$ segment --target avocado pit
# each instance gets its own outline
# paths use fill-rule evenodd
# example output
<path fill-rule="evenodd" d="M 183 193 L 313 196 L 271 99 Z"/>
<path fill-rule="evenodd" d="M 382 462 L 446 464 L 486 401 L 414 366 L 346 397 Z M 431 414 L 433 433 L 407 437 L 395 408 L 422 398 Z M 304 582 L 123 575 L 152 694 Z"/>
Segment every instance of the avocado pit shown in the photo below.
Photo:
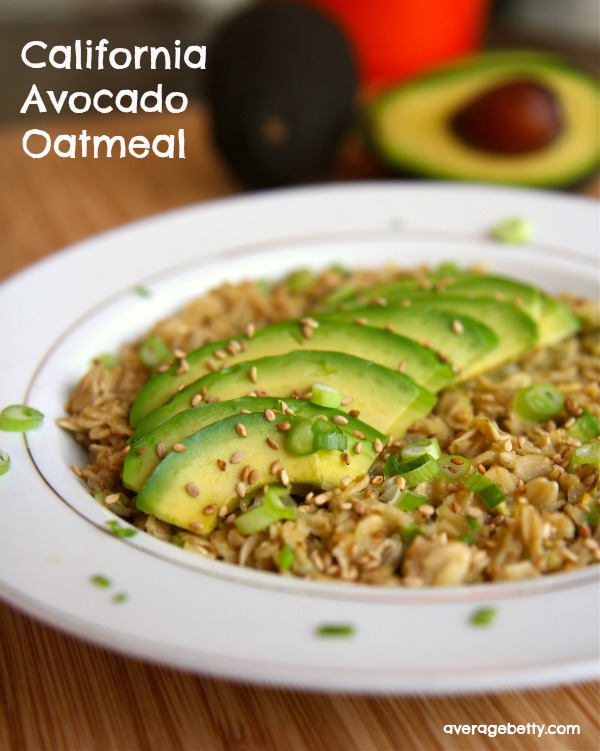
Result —
<path fill-rule="evenodd" d="M 549 146 L 560 134 L 563 128 L 561 113 L 557 99 L 551 90 L 536 81 L 523 79 L 504 83 L 491 89 L 474 99 L 456 113 L 451 122 L 452 131 L 466 144 L 477 149 L 497 154 L 515 155 L 536 152 Z"/>

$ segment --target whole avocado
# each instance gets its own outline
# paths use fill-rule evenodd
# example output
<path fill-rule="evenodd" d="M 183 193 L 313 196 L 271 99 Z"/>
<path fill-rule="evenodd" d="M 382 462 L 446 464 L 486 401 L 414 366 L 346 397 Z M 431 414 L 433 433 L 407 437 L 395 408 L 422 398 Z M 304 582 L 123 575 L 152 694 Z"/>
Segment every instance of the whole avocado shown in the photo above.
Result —
<path fill-rule="evenodd" d="M 233 171 L 249 186 L 263 188 L 306 182 L 318 176 L 326 166 L 353 116 L 357 86 L 357 70 L 352 49 L 342 32 L 330 18 L 314 8 L 295 2 L 269 2 L 249 8 L 222 26 L 210 49 L 210 62 L 207 68 L 207 99 L 212 118 L 213 136 L 217 147 Z"/>

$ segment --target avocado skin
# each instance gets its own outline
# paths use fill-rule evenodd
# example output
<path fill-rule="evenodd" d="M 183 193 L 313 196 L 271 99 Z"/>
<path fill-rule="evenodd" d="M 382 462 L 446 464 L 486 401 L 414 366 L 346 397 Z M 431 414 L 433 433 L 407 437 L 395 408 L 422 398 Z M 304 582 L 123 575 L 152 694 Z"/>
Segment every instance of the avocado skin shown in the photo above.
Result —
<path fill-rule="evenodd" d="M 329 17 L 314 8 L 295 2 L 277 2 L 255 6 L 237 16 L 223 27 L 211 47 L 210 63 L 207 67 L 207 99 L 211 113 L 214 139 L 219 150 L 234 172 L 251 187 L 264 188 L 309 181 L 319 175 L 331 157 L 344 131 L 353 118 L 357 84 L 357 69 L 352 49 L 342 32 Z"/>

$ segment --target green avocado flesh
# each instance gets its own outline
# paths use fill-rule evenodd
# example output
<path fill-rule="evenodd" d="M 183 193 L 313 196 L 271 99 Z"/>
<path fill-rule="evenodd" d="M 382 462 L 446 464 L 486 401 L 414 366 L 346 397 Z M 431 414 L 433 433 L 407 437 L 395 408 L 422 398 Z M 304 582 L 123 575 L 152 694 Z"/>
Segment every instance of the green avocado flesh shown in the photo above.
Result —
<path fill-rule="evenodd" d="M 358 410 L 363 421 L 384 433 L 401 434 L 415 420 L 427 414 L 435 404 L 435 396 L 418 385 L 406 375 L 364 359 L 337 352 L 300 350 L 283 355 L 262 358 L 241 363 L 204 376 L 175 394 L 166 404 L 150 413 L 140 422 L 133 436 L 135 440 L 174 415 L 190 408 L 192 399 L 200 393 L 205 393 L 204 399 L 217 398 L 222 401 L 249 395 L 289 397 L 310 392 L 313 384 L 318 383 L 334 388 L 352 401 L 347 404 L 348 410 Z"/>
<path fill-rule="evenodd" d="M 463 370 L 462 377 L 469 378 L 491 370 L 511 360 L 515 360 L 538 343 L 538 327 L 530 316 L 513 304 L 485 298 L 472 299 L 467 297 L 460 297 L 448 294 L 438 295 L 422 292 L 405 294 L 402 299 L 410 302 L 414 312 L 426 319 L 430 310 L 442 310 L 450 314 L 465 315 L 473 320 L 482 321 L 495 333 L 498 341 L 497 345 L 484 354 L 476 361 Z M 388 306 L 393 307 L 402 303 L 391 302 Z"/>
<path fill-rule="evenodd" d="M 415 339 L 447 357 L 459 371 L 457 376 L 461 380 L 467 377 L 471 367 L 476 368 L 479 360 L 498 345 L 499 341 L 497 336 L 491 328 L 466 315 L 455 315 L 429 306 L 426 311 L 420 310 L 413 306 L 407 307 L 399 305 L 365 307 L 328 313 L 323 316 L 330 320 L 350 321 L 360 320 L 368 327 L 384 328 L 389 326 L 393 331 Z M 462 327 L 462 333 L 458 334 L 455 330 L 454 320 L 459 320 Z"/>
<path fill-rule="evenodd" d="M 205 404 L 178 413 L 133 443 L 125 458 L 123 473 L 123 485 L 138 492 L 161 461 L 157 452 L 159 444 L 162 444 L 161 450 L 168 454 L 175 444 L 182 443 L 186 438 L 209 425 L 235 415 L 241 416 L 246 411 L 257 413 L 270 409 L 274 411 L 278 423 L 299 417 L 304 418 L 313 418 L 319 415 L 325 415 L 330 421 L 335 415 L 342 416 L 347 423 L 337 427 L 345 434 L 353 435 L 356 430 L 364 435 L 366 440 L 373 442 L 378 438 L 385 441 L 385 436 L 363 422 L 346 414 L 341 410 L 327 408 L 303 400 L 285 399 L 285 405 L 293 411 L 293 416 L 282 412 L 282 400 L 271 397 L 247 397 L 228 401 Z M 285 436 L 281 433 L 277 441 L 285 440 Z"/>
<path fill-rule="evenodd" d="M 179 368 L 179 360 L 165 372 L 154 375 L 143 388 L 133 404 L 130 415 L 130 423 L 134 428 L 150 412 L 166 403 L 182 384 L 186 385 L 211 372 L 208 362 L 229 367 L 234 364 L 263 357 L 285 354 L 295 350 L 315 350 L 338 351 L 373 361 L 381 365 L 394 369 L 404 362 L 403 372 L 427 390 L 437 392 L 451 383 L 456 378 L 450 365 L 439 360 L 432 351 L 417 344 L 413 339 L 382 330 L 367 329 L 351 323 L 335 323 L 317 318 L 318 326 L 310 329 L 310 338 L 303 333 L 303 324 L 299 321 L 288 321 L 259 328 L 250 339 L 245 335 L 208 344 L 187 354 L 186 361 L 189 368 L 185 373 L 176 374 Z M 242 349 L 232 345 L 232 341 L 242 343 Z"/>
<path fill-rule="evenodd" d="M 281 462 L 292 485 L 308 484 L 316 487 L 326 482 L 338 485 L 344 477 L 356 477 L 367 472 L 378 453 L 370 441 L 362 441 L 362 451 L 356 454 L 355 446 L 359 439 L 350 434 L 346 453 L 335 450 L 322 450 L 303 456 L 293 455 L 287 450 L 283 436 L 274 423 L 268 421 L 262 412 L 231 416 L 202 428 L 182 441 L 185 451 L 168 453 L 152 473 L 137 497 L 138 508 L 165 521 L 196 532 L 207 533 L 214 528 L 220 517 L 219 513 L 224 506 L 228 512 L 238 507 L 241 497 L 239 491 L 240 475 L 246 465 L 256 472 L 253 483 L 244 483 L 244 497 L 250 497 L 264 486 L 282 484 L 275 462 Z M 243 425 L 247 434 L 246 438 L 241 437 L 235 428 L 239 423 Z M 267 439 L 276 442 L 278 448 L 274 449 L 267 444 Z M 225 471 L 220 469 L 218 461 L 225 462 Z"/>
<path fill-rule="evenodd" d="M 597 136 L 600 117 L 600 87 L 597 77 L 548 54 L 512 51 L 508 53 L 487 53 L 454 63 L 384 92 L 373 100 L 366 119 L 370 143 L 383 162 L 393 170 L 438 178 L 545 187 L 559 187 L 575 184 L 594 172 L 600 162 L 600 141 Z M 543 88 L 551 98 L 560 123 L 558 134 L 545 145 L 519 153 L 500 153 L 476 147 L 460 136 L 452 125 L 456 117 L 473 103 L 491 91 L 511 83 L 524 80 Z M 537 126 L 539 110 L 534 110 L 533 124 Z M 526 120 L 532 116 L 525 110 Z"/>

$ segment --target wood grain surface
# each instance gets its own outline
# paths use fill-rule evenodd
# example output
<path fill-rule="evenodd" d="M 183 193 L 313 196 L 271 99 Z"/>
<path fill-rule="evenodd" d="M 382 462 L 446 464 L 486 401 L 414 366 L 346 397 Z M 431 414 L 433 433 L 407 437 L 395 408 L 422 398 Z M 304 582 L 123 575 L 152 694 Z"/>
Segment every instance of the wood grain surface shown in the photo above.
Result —
<path fill-rule="evenodd" d="M 0 603 L 0 748 L 6 751 L 103 751 L 248 750 L 384 751 L 401 749 L 595 751 L 600 747 L 598 716 L 600 692 L 597 682 L 549 689 L 451 697 L 399 697 L 315 693 L 259 687 L 191 674 L 146 663 L 89 644 L 66 635 Z M 56 133 L 80 132 L 130 135 L 168 133 L 182 127 L 186 130 L 187 159 L 61 159 L 52 155 L 35 161 L 21 151 L 22 127 L 0 130 L 0 280 L 69 244 L 125 222 L 177 206 L 221 197 L 241 190 L 211 148 L 206 117 L 198 105 L 179 116 L 155 116 L 84 118 L 39 123 L 41 128 Z M 454 736 L 443 733 L 444 724 L 578 724 L 581 730 L 577 736 Z M 353 144 L 348 144 L 331 175 L 336 178 L 359 179 L 374 176 L 376 169 Z M 599 195 L 597 178 L 583 189 L 591 195 Z"/>

